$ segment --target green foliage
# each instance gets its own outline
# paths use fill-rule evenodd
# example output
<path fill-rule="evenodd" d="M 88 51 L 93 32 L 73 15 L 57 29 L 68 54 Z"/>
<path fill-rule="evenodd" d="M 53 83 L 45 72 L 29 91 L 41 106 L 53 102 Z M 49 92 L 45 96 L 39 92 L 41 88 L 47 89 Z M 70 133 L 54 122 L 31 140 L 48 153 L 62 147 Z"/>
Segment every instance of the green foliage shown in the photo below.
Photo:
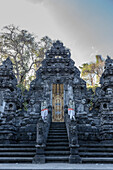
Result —
<path fill-rule="evenodd" d="M 93 85 L 95 86 L 87 85 L 87 89 L 92 89 L 95 94 L 95 92 L 96 88 L 101 86 L 98 84 Z"/>
<path fill-rule="evenodd" d="M 21 89 L 22 93 L 23 96 L 25 89 L 26 91 L 26 87 L 21 83 L 16 86 Z"/>
<path fill-rule="evenodd" d="M 17 81 L 19 85 L 22 89 L 25 87 L 29 88 L 30 81 L 31 81 L 34 76 L 35 78 L 35 72 L 40 65 L 42 61 L 44 58 L 45 50 L 47 50 L 51 45 L 52 44 L 52 40 L 46 36 L 47 37 L 43 37 L 39 42 L 38 37 L 31 33 L 30 33 L 26 30 L 21 30 L 20 28 L 13 25 L 9 25 L 4 27 L 0 34 L 0 50 L 1 62 L 8 57 L 10 58 L 13 64 L 14 72 L 17 78 Z"/>
<path fill-rule="evenodd" d="M 89 110 L 91 111 L 93 108 L 93 104 L 94 104 L 92 100 L 91 100 L 89 104 L 90 104 Z"/>
<path fill-rule="evenodd" d="M 24 109 L 26 111 L 27 111 L 27 107 L 28 103 L 26 102 L 23 103 Z"/>
<path fill-rule="evenodd" d="M 100 55 L 97 55 L 96 58 L 96 62 L 86 63 L 82 64 L 82 66 L 80 66 L 81 72 L 81 76 L 86 82 L 88 87 L 90 87 L 90 86 L 94 88 L 97 86 L 99 86 L 99 81 L 103 71 L 104 67 L 104 61 Z"/>

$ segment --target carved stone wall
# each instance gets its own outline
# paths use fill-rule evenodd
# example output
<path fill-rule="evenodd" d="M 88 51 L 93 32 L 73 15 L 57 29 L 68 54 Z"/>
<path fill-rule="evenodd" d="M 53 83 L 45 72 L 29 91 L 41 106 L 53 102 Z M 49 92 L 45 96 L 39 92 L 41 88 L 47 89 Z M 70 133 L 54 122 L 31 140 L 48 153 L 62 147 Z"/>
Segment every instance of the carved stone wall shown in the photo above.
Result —
<path fill-rule="evenodd" d="M 101 141 L 104 142 L 111 142 L 109 141 L 113 140 L 113 59 L 112 59 L 108 56 L 105 62 L 105 68 L 100 80 L 101 87 L 99 88 L 97 88 L 96 93 L 94 100 L 94 106 L 96 110 L 97 108 L 99 119 L 100 117 L 100 131 Z"/>
<path fill-rule="evenodd" d="M 60 41 L 56 41 L 51 48 L 51 49 L 47 51 L 41 67 L 37 70 L 36 75 L 36 79 L 31 82 L 29 91 L 26 90 L 24 96 L 22 96 L 21 91 L 17 86 L 17 81 L 13 72 L 13 66 L 11 61 L 8 57 L 0 67 L 0 130 L 0 143 L 35 143 L 36 139 L 36 126 L 38 119 L 41 114 L 41 102 L 46 101 L 48 106 L 52 106 L 52 84 L 63 84 L 64 90 L 64 107 L 68 107 L 70 99 L 75 105 L 74 107 L 75 111 L 76 126 L 78 133 L 78 137 L 79 143 L 95 142 L 111 142 L 113 138 L 113 81 L 113 60 L 108 57 L 105 63 L 105 70 L 100 80 L 101 86 L 97 88 L 95 94 L 93 94 L 92 90 L 87 90 L 86 86 L 86 82 L 80 78 L 80 72 L 71 58 L 70 50 L 65 47 Z M 27 107 L 27 111 L 24 111 L 23 106 L 24 100 L 28 103 Z M 93 108 L 90 110 L 91 103 L 93 104 Z"/>
<path fill-rule="evenodd" d="M 19 90 L 16 86 L 17 85 L 17 81 L 15 76 L 13 72 L 13 66 L 11 60 L 8 58 L 7 58 L 0 67 L 0 143 L 16 143 L 16 138 L 17 130 L 15 122 L 16 120 L 16 110 L 20 109 L 22 106 L 22 98 L 21 94 Z"/>

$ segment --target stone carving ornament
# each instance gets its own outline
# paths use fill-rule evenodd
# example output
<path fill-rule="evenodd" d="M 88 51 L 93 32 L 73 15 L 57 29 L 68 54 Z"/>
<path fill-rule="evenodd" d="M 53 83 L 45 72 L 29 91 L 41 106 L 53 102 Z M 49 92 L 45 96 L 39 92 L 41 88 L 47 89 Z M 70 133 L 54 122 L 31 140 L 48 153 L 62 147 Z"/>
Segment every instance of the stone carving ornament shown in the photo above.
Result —
<path fill-rule="evenodd" d="M 45 121 L 47 119 L 48 113 L 47 103 L 45 99 L 44 101 L 41 102 L 41 115 L 43 120 Z"/>
<path fill-rule="evenodd" d="M 68 110 L 68 115 L 69 115 L 71 120 L 74 119 L 75 121 L 75 102 L 73 100 L 69 99 Z"/>
<path fill-rule="evenodd" d="M 86 99 L 82 99 L 77 109 L 78 113 L 83 113 L 85 111 L 85 107 Z"/>

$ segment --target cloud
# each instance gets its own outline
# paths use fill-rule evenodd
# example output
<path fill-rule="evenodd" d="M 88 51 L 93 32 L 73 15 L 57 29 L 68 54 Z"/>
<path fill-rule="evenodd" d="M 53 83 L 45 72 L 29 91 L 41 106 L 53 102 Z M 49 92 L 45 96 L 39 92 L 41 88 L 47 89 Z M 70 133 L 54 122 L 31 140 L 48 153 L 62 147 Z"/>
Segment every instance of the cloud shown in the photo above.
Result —
<path fill-rule="evenodd" d="M 28 1 L 34 4 L 43 4 L 45 0 L 25 0 Z"/>
<path fill-rule="evenodd" d="M 82 59 L 87 60 L 92 60 L 93 56 L 99 53 L 100 54 L 104 55 L 111 52 L 112 54 L 112 45 L 111 45 L 113 41 L 111 38 L 113 25 L 111 21 L 112 21 L 112 15 L 113 13 L 109 3 L 109 1 L 103 0 L 98 1 L 98 0 L 93 1 L 87 0 L 82 1 L 82 0 L 51 0 L 26 0 L 28 1 L 35 4 L 43 5 L 46 9 L 57 26 L 58 31 L 57 29 L 57 32 L 58 39 L 61 39 L 67 47 L 71 48 L 73 47 L 72 51 L 73 51 L 74 56 L 80 56 L 80 59 L 76 58 L 76 60 L 82 62 Z M 49 24 L 48 26 L 51 30 L 52 25 Z M 56 32 L 56 30 L 53 29 L 53 32 Z"/>
<path fill-rule="evenodd" d="M 51 5 L 53 3 L 55 3 L 53 2 L 57 0 L 25 0 L 33 4 L 37 4 L 46 6 L 47 5 Z"/>

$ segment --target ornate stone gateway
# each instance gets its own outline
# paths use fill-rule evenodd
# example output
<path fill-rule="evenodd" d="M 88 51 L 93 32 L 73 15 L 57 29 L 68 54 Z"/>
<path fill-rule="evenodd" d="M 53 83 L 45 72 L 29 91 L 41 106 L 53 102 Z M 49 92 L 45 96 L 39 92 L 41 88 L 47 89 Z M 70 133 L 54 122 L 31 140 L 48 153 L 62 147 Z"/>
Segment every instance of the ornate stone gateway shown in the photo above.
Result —
<path fill-rule="evenodd" d="M 52 121 L 55 122 L 64 122 L 64 89 L 63 84 L 53 84 L 52 87 L 52 95 L 53 93 L 52 98 L 52 114 L 53 112 L 52 117 Z"/>
<path fill-rule="evenodd" d="M 85 81 L 80 76 L 80 72 L 71 58 L 70 50 L 65 47 L 60 41 L 56 41 L 51 48 L 47 51 L 40 67 L 36 72 L 36 79 L 31 82 L 29 91 L 25 90 L 24 94 L 17 85 L 17 80 L 13 72 L 13 65 L 9 57 L 0 66 L 0 154 L 5 156 L 0 156 L 0 163 L 24 163 L 33 161 L 33 163 L 57 162 L 62 163 L 66 162 L 73 163 L 113 163 L 113 152 L 112 154 L 113 146 L 113 60 L 109 56 L 105 61 L 105 69 L 101 77 L 100 82 L 101 86 L 96 88 L 95 93 L 93 93 L 92 89 L 87 89 Z M 35 157 L 32 159 L 33 153 L 29 158 L 29 154 L 26 154 L 26 147 L 30 152 L 36 149 Z M 20 156 L 18 157 L 19 152 L 15 150 L 15 146 L 19 149 L 21 148 L 22 152 Z M 15 151 L 15 154 L 11 154 L 11 151 Z M 93 152 L 94 148 L 97 153 Z M 78 151 L 82 150 L 82 154 Z"/>

